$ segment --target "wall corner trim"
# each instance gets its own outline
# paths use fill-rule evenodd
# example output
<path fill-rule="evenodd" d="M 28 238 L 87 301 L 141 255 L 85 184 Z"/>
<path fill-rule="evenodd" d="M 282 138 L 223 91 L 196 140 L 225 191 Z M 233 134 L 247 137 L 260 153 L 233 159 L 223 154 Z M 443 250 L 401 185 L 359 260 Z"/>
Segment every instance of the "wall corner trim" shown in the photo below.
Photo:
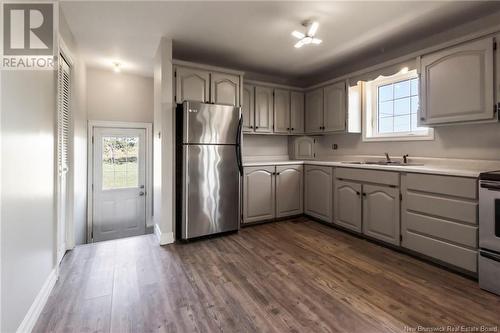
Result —
<path fill-rule="evenodd" d="M 160 228 L 158 224 L 155 224 L 154 227 L 154 231 L 160 245 L 165 245 L 174 243 L 174 236 L 173 232 L 163 233 Z"/>
<path fill-rule="evenodd" d="M 34 300 L 20 325 L 16 331 L 16 333 L 28 333 L 32 331 L 49 297 L 52 290 L 56 283 L 58 276 L 58 267 L 53 268 L 43 285 L 40 291 Z"/>

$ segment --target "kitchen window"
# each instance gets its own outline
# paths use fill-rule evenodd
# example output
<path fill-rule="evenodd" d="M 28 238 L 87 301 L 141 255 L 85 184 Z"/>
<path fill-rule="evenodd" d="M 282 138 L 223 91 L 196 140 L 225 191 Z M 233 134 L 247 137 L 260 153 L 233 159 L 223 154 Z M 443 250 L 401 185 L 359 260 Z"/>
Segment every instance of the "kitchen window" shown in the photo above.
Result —
<path fill-rule="evenodd" d="M 385 77 L 381 76 L 371 81 L 366 82 L 364 91 L 365 117 L 365 124 L 363 134 L 363 141 L 400 141 L 423 140 L 434 140 L 434 134 L 432 129 L 418 126 L 419 88 L 418 76 L 415 70 L 409 71 L 405 69 L 394 75 Z"/>

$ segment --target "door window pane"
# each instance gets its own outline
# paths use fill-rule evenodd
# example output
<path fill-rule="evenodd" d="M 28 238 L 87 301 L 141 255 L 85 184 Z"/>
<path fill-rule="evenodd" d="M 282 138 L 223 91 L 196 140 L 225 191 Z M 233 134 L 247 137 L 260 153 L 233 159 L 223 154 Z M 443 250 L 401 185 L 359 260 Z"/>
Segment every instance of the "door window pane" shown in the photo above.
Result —
<path fill-rule="evenodd" d="M 138 187 L 138 180 L 139 176 L 138 163 L 139 137 L 129 137 L 125 136 L 119 137 L 109 137 L 103 137 L 102 148 L 102 179 L 103 189 L 109 189 L 133 187 Z"/>

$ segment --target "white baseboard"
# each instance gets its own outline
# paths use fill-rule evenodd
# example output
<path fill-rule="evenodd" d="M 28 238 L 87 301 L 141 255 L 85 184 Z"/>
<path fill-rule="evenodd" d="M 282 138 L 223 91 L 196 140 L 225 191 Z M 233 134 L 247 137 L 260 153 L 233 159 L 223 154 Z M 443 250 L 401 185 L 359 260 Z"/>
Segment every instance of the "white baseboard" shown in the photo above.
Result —
<path fill-rule="evenodd" d="M 174 236 L 173 232 L 163 233 L 158 225 L 159 224 L 155 224 L 154 229 L 155 234 L 158 240 L 160 245 L 163 245 L 170 244 L 174 243 Z"/>
<path fill-rule="evenodd" d="M 58 269 L 54 268 L 49 275 L 28 311 L 20 325 L 15 333 L 28 333 L 32 331 L 44 307 L 55 284 L 57 280 L 58 274 Z"/>

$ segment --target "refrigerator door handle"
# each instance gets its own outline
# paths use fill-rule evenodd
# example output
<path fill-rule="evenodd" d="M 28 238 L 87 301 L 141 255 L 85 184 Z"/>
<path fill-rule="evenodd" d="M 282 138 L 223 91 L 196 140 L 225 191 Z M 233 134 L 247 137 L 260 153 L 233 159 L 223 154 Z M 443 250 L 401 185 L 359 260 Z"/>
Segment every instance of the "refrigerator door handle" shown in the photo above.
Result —
<path fill-rule="evenodd" d="M 241 116 L 240 117 L 237 130 L 236 145 L 236 149 L 238 168 L 241 176 L 242 174 L 243 176 L 242 154 L 241 149 L 242 121 L 243 120 Z"/>

